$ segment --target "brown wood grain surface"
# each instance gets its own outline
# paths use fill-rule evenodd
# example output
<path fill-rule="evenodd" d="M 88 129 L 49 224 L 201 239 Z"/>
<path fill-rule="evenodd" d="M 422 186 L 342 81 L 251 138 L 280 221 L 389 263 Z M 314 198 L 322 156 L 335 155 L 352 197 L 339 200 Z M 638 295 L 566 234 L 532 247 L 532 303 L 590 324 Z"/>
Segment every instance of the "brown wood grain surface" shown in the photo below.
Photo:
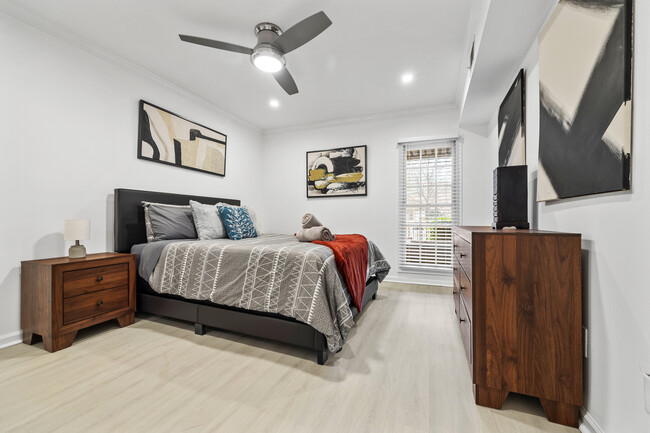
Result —
<path fill-rule="evenodd" d="M 21 271 L 21 325 L 23 329 L 23 343 L 32 344 L 42 337 L 46 351 L 56 351 L 72 345 L 78 330 L 107 320 L 118 319 L 121 327 L 132 323 L 136 305 L 135 290 L 136 263 L 134 255 L 114 253 L 91 254 L 81 259 L 70 259 L 66 257 L 28 261 L 23 261 Z"/>
<path fill-rule="evenodd" d="M 530 230 L 493 230 L 488 227 L 454 227 L 455 256 L 459 257 L 461 249 L 466 252 L 465 240 L 470 243 L 471 272 L 459 258 L 455 278 L 460 294 L 461 307 L 459 313 L 465 321 L 461 323 L 461 335 L 471 349 L 467 354 L 474 380 L 476 404 L 499 408 L 510 391 L 540 398 L 549 420 L 576 426 L 578 409 L 582 404 L 582 332 L 581 235 Z M 472 281 L 463 281 L 463 272 L 470 272 Z M 467 318 L 463 317 L 462 305 L 468 305 Z M 470 322 L 472 333 L 462 328 Z M 472 290 L 459 289 L 468 283 Z"/>

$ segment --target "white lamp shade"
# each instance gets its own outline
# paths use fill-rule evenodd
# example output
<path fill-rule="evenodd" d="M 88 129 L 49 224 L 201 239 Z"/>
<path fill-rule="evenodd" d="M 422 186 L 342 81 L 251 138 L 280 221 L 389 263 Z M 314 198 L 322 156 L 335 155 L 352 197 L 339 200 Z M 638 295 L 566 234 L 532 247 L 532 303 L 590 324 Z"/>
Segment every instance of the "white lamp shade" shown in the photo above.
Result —
<path fill-rule="evenodd" d="M 90 220 L 64 220 L 64 239 L 67 241 L 86 240 L 90 239 Z"/>

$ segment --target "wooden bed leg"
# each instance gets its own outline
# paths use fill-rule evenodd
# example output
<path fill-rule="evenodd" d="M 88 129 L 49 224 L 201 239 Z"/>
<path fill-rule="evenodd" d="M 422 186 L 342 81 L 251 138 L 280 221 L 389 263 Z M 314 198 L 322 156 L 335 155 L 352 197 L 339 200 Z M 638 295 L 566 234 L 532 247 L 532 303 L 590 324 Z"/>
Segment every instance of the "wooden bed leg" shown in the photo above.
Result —
<path fill-rule="evenodd" d="M 205 325 L 199 323 L 195 323 L 195 334 L 198 335 L 203 335 L 206 333 L 206 329 Z"/>
<path fill-rule="evenodd" d="M 329 354 L 329 349 L 325 348 L 321 350 L 317 350 L 316 355 L 317 353 L 317 362 L 319 365 L 323 365 L 327 362 Z"/>

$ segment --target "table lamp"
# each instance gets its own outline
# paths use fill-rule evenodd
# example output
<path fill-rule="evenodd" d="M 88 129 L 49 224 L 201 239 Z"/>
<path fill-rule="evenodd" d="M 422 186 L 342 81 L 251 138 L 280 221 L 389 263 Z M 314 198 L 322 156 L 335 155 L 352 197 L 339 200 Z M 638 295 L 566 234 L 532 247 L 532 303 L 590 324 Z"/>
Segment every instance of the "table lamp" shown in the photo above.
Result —
<path fill-rule="evenodd" d="M 84 246 L 80 244 L 79 240 L 86 240 L 90 239 L 90 220 L 64 220 L 64 239 L 67 241 L 75 241 L 74 245 L 69 248 L 69 258 L 81 258 L 86 257 L 86 250 Z"/>

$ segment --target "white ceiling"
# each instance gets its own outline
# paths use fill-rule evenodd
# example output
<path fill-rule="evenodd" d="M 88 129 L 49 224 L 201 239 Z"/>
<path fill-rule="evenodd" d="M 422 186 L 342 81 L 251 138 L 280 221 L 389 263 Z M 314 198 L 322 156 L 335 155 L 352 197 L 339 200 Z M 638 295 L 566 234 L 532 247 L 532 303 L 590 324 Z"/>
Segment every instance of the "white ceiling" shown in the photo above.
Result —
<path fill-rule="evenodd" d="M 389 112 L 457 104 L 459 81 L 467 59 L 465 53 L 471 0 L 412 0 L 390 1 L 362 0 L 349 1 L 331 0 L 318 1 L 290 0 L 195 0 L 191 1 L 173 0 L 13 0 L 13 13 L 23 10 L 26 16 L 45 18 L 38 25 L 54 27 L 72 37 L 105 49 L 211 102 L 238 117 L 265 130 Z M 299 87 L 300 94 L 287 96 L 273 78 L 251 66 L 248 56 L 184 43 L 177 36 L 182 33 L 215 39 L 252 47 L 255 43 L 254 26 L 261 21 L 271 21 L 285 29 L 319 10 L 325 11 L 333 22 L 332 26 L 312 41 L 286 56 L 287 64 Z M 411 71 L 416 77 L 408 87 L 401 84 L 401 74 Z M 272 97 L 280 101 L 280 108 L 272 109 L 268 104 Z"/>

